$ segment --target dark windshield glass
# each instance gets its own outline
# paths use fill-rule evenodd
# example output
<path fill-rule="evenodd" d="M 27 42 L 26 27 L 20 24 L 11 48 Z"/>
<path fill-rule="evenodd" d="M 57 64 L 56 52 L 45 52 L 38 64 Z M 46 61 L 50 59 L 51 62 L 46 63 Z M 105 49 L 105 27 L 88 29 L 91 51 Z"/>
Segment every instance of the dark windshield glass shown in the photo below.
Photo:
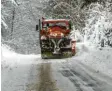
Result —
<path fill-rule="evenodd" d="M 64 23 L 49 23 L 49 25 L 50 27 L 55 26 L 65 26 L 66 28 L 66 24 Z"/>
<path fill-rule="evenodd" d="M 59 23 L 47 23 L 43 24 L 43 28 L 52 27 L 56 27 L 56 26 L 61 28 L 66 29 L 66 23 L 62 22 L 57 22 Z"/>

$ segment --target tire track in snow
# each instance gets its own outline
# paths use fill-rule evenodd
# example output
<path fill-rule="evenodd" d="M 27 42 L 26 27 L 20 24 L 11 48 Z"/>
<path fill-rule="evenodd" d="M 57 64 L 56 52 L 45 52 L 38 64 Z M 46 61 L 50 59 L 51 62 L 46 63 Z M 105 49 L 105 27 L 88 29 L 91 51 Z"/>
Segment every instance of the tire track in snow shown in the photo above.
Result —
<path fill-rule="evenodd" d="M 59 91 L 57 87 L 56 86 L 56 81 L 53 79 L 52 74 L 51 61 L 50 63 L 46 61 L 48 60 L 40 60 L 39 58 L 40 62 L 39 64 L 37 63 L 38 64 L 33 64 L 29 73 L 30 74 L 28 79 L 30 82 L 31 83 L 27 84 L 27 88 L 26 91 Z M 34 81 L 31 81 L 32 80 Z"/>
<path fill-rule="evenodd" d="M 95 91 L 102 91 L 100 88 L 101 83 L 98 82 L 100 81 L 98 81 L 85 72 L 84 71 L 82 75 L 81 73 L 76 71 L 77 70 L 70 69 L 71 72 L 76 76 L 78 76 L 76 77 L 80 79 L 78 80 L 79 79 L 70 78 L 70 80 L 74 83 L 76 83 L 75 85 L 79 87 L 80 87 L 80 84 L 78 84 L 77 85 L 78 81 L 82 81 L 84 83 L 85 81 L 86 85 L 84 86 L 89 87 L 90 87 Z M 79 90 L 82 91 L 84 90 Z M 84 76 L 84 74 L 85 74 L 85 75 Z M 83 83 L 83 85 L 84 85 L 84 84 Z"/>
<path fill-rule="evenodd" d="M 89 72 L 89 75 L 95 74 L 93 75 L 95 79 L 96 78 L 105 82 L 108 82 L 108 84 L 112 85 L 112 78 L 107 75 L 104 74 L 100 72 L 100 73 L 95 71 L 95 70 L 90 67 L 89 67 L 86 65 L 78 61 L 76 62 L 80 65 L 79 66 L 83 68 L 84 71 L 85 69 L 88 74 Z"/>
<path fill-rule="evenodd" d="M 83 91 L 80 86 L 80 84 L 79 84 L 77 79 L 74 79 L 74 74 L 69 70 L 63 70 L 62 72 L 61 70 L 62 75 L 66 77 L 73 83 L 77 90 L 75 91 Z"/>
<path fill-rule="evenodd" d="M 74 66 L 75 67 L 67 66 L 69 65 L 64 65 L 62 70 L 60 71 L 63 76 L 66 77 L 73 83 L 77 90 L 75 91 L 111 91 L 111 87 L 107 85 L 108 84 L 104 82 L 95 78 L 87 73 L 86 71 L 81 68 L 83 67 L 78 66 L 80 65 L 76 63 Z"/>
<path fill-rule="evenodd" d="M 51 68 L 51 64 L 49 63 L 42 63 L 40 69 L 40 80 L 39 87 L 37 91 L 59 91 L 56 87 L 56 82 L 57 81 L 53 80 L 51 70 L 52 72 Z"/>

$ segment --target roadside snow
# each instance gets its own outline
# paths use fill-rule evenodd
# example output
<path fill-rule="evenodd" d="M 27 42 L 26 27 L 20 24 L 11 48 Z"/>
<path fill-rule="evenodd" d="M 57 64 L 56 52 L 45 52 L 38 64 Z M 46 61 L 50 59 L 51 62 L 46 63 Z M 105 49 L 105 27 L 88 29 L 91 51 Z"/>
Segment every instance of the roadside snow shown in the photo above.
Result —
<path fill-rule="evenodd" d="M 16 64 L 28 64 L 29 62 L 29 65 L 32 61 L 30 60 L 33 60 L 41 56 L 39 55 L 33 55 L 35 54 L 29 55 L 24 55 L 16 53 L 8 46 L 4 45 L 2 45 L 2 62 L 1 60 L 2 68 L 4 68 L 6 66 L 12 66 Z M 23 60 L 25 61 L 20 61 Z M 27 62 L 26 63 L 26 61 L 27 61 Z"/>
<path fill-rule="evenodd" d="M 1 65 L 1 74 L 2 80 L 1 78 L 2 91 L 25 91 L 27 87 L 27 83 L 28 84 L 31 82 L 35 82 L 35 80 L 37 76 L 37 66 L 33 64 L 39 60 L 37 60 L 38 56 L 40 59 L 40 55 L 24 55 L 15 53 L 12 49 L 11 51 L 11 48 L 5 45 L 2 45 L 2 53 L 1 58 L 2 56 Z M 34 75 L 35 76 L 30 76 L 30 75 Z M 32 73 L 29 72 L 34 72 Z"/>
<path fill-rule="evenodd" d="M 91 68 L 92 68 L 97 72 L 99 73 L 100 72 L 109 76 L 112 77 L 112 55 L 111 57 L 112 53 L 112 48 L 108 47 L 102 48 L 97 48 L 93 46 L 88 45 L 88 43 L 84 44 L 86 43 L 77 43 L 77 52 L 76 57 L 73 58 L 76 59 L 85 64 L 86 65 L 87 65 Z"/>

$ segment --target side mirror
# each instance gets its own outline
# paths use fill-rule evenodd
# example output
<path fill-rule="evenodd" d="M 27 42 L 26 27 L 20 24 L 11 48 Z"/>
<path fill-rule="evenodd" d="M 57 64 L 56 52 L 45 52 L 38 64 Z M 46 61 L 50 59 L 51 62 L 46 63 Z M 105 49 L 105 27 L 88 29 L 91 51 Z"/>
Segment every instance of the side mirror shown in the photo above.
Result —
<path fill-rule="evenodd" d="M 40 30 L 39 29 L 39 26 L 37 24 L 36 26 L 36 31 Z"/>
<path fill-rule="evenodd" d="M 71 27 L 71 23 L 69 23 L 69 27 L 70 31 L 72 28 Z"/>
<path fill-rule="evenodd" d="M 69 23 L 69 29 L 72 30 L 72 27 L 73 25 L 71 21 Z"/>

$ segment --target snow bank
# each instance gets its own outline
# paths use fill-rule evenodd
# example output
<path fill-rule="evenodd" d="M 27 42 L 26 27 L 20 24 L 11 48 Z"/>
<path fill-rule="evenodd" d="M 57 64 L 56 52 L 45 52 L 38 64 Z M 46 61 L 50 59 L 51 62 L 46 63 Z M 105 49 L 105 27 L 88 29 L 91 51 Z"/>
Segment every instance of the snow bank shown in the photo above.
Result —
<path fill-rule="evenodd" d="M 36 67 L 38 67 L 38 66 L 33 64 L 34 61 L 34 63 L 37 62 L 37 58 L 41 56 L 37 55 L 24 55 L 16 53 L 8 46 L 4 45 L 2 45 L 2 53 L 1 68 L 1 70 L 2 68 L 1 73 L 2 80 L 1 78 L 2 89 L 1 87 L 2 91 L 25 91 L 27 89 L 27 85 L 30 83 L 34 82 L 37 76 L 37 71 Z"/>
<path fill-rule="evenodd" d="M 33 54 L 29 55 L 25 55 L 19 54 L 13 51 L 10 47 L 6 45 L 2 45 L 2 54 L 1 52 L 2 56 L 1 54 L 2 60 L 1 61 L 2 69 L 7 68 L 14 67 L 21 64 L 22 65 L 26 65 L 27 63 L 27 65 L 32 63 L 34 61 L 38 59 L 36 58 L 40 58 L 40 55 L 35 55 Z"/>
<path fill-rule="evenodd" d="M 97 48 L 94 46 L 90 46 L 89 44 L 79 43 L 78 45 L 77 43 L 77 48 L 78 54 L 77 52 L 76 57 L 74 57 L 77 61 L 78 59 L 80 63 L 81 62 L 86 65 L 87 65 L 91 68 L 95 70 L 96 72 L 100 72 L 112 77 L 112 55 L 111 57 L 112 53 L 112 48 L 108 47 L 102 48 Z"/>
<path fill-rule="evenodd" d="M 2 57 L 8 57 L 17 56 L 18 54 L 13 51 L 10 47 L 6 45 L 2 45 Z"/>

